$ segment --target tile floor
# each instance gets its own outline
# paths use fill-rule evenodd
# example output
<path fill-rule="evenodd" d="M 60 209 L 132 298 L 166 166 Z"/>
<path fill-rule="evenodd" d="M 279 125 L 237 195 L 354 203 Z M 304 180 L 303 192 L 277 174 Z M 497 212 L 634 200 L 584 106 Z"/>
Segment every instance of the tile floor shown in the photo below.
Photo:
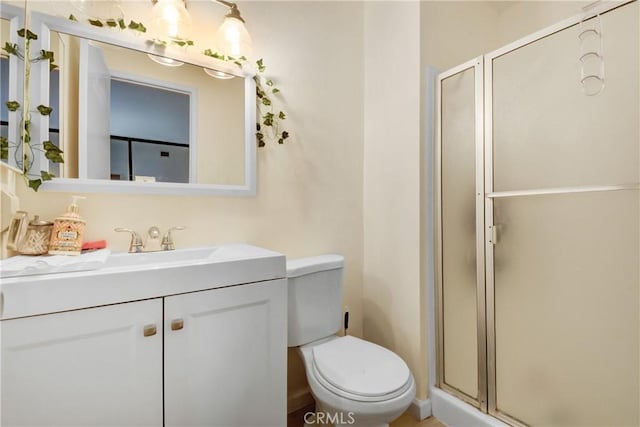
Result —
<path fill-rule="evenodd" d="M 390 427 L 447 427 L 434 417 L 430 417 L 424 420 L 420 421 L 415 420 L 410 414 L 406 413 L 392 423 Z M 306 412 L 313 411 L 314 407 L 313 406 L 309 406 L 292 413 L 288 415 L 287 427 L 304 427 L 304 415 Z"/>

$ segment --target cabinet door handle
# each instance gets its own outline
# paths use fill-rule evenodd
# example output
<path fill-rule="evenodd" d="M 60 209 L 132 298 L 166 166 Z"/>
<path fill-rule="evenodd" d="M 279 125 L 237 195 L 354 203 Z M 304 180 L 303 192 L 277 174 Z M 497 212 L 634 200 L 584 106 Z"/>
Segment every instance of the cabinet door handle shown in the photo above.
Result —
<path fill-rule="evenodd" d="M 149 337 L 154 335 L 157 333 L 157 329 L 155 324 L 148 324 L 143 327 L 143 333 L 144 337 Z"/>
<path fill-rule="evenodd" d="M 184 325 L 184 322 L 182 318 L 178 318 L 171 321 L 171 330 L 174 331 L 183 329 Z"/>

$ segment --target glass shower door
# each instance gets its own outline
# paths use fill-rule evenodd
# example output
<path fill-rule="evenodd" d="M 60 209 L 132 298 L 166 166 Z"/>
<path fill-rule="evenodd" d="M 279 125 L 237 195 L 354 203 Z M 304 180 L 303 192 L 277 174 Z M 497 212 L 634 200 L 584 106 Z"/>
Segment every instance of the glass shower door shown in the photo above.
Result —
<path fill-rule="evenodd" d="M 482 146 L 482 58 L 478 58 L 438 76 L 439 110 L 439 150 L 436 154 L 438 174 L 441 178 L 437 189 L 439 248 L 436 259 L 438 304 L 438 364 L 439 368 L 438 385 L 476 407 L 486 409 L 486 386 L 485 365 L 486 345 L 484 319 L 484 257 L 475 255 L 483 249 L 483 199 L 481 195 L 483 183 Z"/>
<path fill-rule="evenodd" d="M 487 156 L 490 160 L 487 178 L 487 275 L 488 313 L 489 412 L 507 421 L 536 426 L 617 425 L 638 425 L 639 379 L 640 213 L 639 56 L 638 3 L 634 2 L 601 15 L 606 82 L 603 92 L 591 97 L 581 91 L 579 59 L 579 24 L 517 48 L 485 58 L 491 86 Z"/>

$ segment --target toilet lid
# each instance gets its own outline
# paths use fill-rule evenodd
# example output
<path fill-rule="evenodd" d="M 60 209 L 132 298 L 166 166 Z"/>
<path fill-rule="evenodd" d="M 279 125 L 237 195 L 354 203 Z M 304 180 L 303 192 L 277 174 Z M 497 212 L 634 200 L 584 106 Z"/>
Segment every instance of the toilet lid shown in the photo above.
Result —
<path fill-rule="evenodd" d="M 377 397 L 387 395 L 394 395 L 405 390 L 411 379 L 411 374 L 405 362 L 394 353 L 387 349 L 372 343 L 350 336 L 344 336 L 319 345 L 313 348 L 313 359 L 317 373 L 332 386 L 349 394 L 366 397 Z"/>

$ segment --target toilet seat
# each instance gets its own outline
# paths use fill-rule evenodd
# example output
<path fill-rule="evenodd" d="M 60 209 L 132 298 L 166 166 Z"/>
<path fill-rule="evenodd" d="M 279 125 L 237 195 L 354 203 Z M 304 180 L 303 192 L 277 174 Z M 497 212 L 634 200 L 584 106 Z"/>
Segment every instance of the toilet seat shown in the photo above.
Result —
<path fill-rule="evenodd" d="M 345 336 L 314 346 L 312 351 L 313 361 L 311 368 L 313 374 L 320 384 L 338 396 L 357 401 L 368 402 L 378 402 L 392 399 L 402 395 L 413 385 L 412 377 L 409 369 L 403 360 L 394 353 L 387 349 L 372 343 L 350 336 Z"/>

